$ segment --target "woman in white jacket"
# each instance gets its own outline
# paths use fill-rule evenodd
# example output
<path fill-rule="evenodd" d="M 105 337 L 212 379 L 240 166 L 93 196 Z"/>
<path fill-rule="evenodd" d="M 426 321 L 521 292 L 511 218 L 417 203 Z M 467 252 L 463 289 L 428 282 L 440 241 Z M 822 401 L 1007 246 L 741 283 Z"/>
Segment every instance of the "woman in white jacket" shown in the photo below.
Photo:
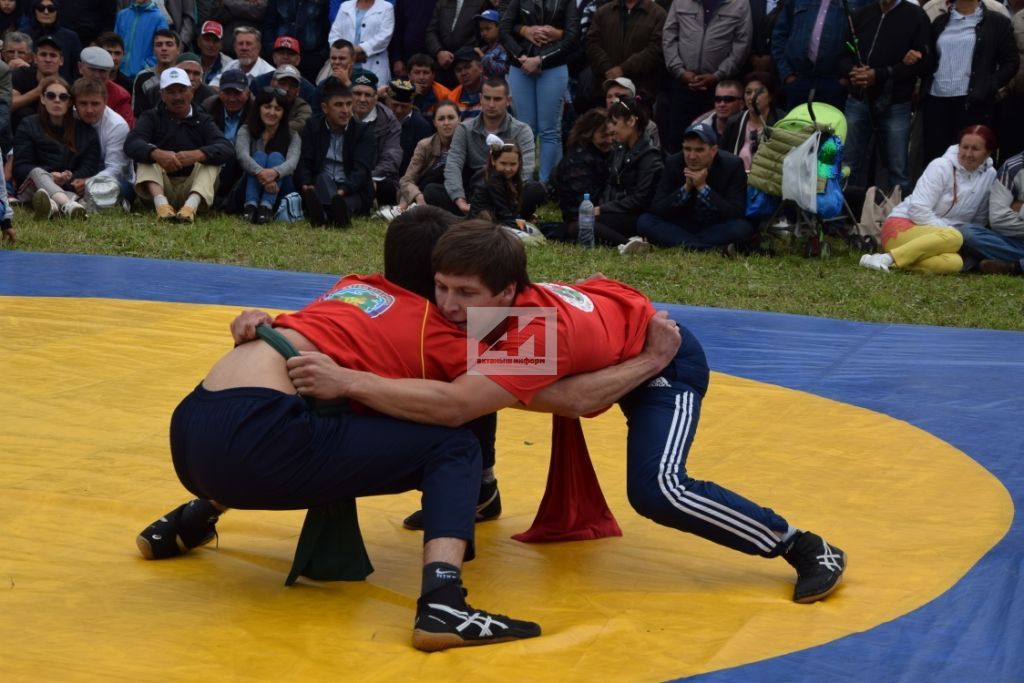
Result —
<path fill-rule="evenodd" d="M 863 255 L 860 266 L 887 272 L 892 267 L 942 274 L 959 273 L 964 264 L 958 252 L 964 240 L 955 226 L 985 223 L 988 217 L 989 192 L 996 173 L 990 157 L 997 144 L 993 132 L 985 125 L 972 125 L 960 132 L 958 144 L 948 148 L 944 155 L 929 163 L 910 196 L 897 206 L 883 224 L 881 238 L 885 253 Z"/>
<path fill-rule="evenodd" d="M 377 75 L 379 83 L 385 84 L 390 82 L 391 78 L 388 53 L 388 47 L 393 35 L 395 25 L 393 5 L 385 0 L 347 0 L 342 3 L 331 27 L 328 40 L 330 45 L 340 38 L 350 41 L 356 48 L 355 61 Z"/>

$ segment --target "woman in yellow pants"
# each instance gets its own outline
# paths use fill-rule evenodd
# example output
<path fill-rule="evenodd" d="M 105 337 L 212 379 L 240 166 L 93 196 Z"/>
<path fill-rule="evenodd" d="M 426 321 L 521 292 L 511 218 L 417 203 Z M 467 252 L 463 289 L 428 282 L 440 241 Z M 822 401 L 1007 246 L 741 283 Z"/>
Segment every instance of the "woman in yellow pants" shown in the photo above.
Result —
<path fill-rule="evenodd" d="M 962 268 L 963 262 L 958 252 L 962 245 L 962 236 L 955 226 L 987 223 L 989 191 L 996 174 L 991 158 L 996 142 L 993 132 L 985 125 L 973 125 L 961 131 L 958 144 L 950 147 L 944 155 L 932 161 L 921 176 L 912 194 L 897 206 L 883 224 L 882 237 L 883 253 L 863 255 L 860 266 L 886 272 L 892 267 L 940 274 L 958 273 Z"/>

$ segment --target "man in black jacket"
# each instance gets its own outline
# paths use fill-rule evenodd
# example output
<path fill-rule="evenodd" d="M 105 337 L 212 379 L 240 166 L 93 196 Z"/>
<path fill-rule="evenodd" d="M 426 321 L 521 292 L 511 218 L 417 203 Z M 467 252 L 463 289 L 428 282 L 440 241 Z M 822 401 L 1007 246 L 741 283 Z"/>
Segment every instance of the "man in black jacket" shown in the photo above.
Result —
<path fill-rule="evenodd" d="M 752 225 L 744 218 L 746 201 L 746 175 L 742 160 L 730 153 L 719 150 L 717 135 L 712 125 L 703 122 L 692 125 L 685 130 L 681 152 L 667 158 L 650 212 L 641 216 L 638 222 L 638 232 L 652 244 L 663 246 L 681 246 L 692 250 L 728 249 L 728 245 L 748 241 L 752 234 Z"/>
<path fill-rule="evenodd" d="M 321 113 L 309 118 L 302 131 L 302 152 L 293 177 L 296 185 L 300 188 L 306 216 L 313 226 L 328 224 L 345 227 L 351 223 L 350 216 L 368 212 L 373 200 L 373 187 L 371 173 L 376 161 L 376 147 L 371 124 L 360 123 L 353 118 L 353 97 L 349 88 L 330 78 L 324 86 L 321 102 Z"/>
<path fill-rule="evenodd" d="M 871 157 L 868 143 L 873 129 L 877 132 L 878 150 L 888 170 L 888 187 L 900 186 L 904 197 L 912 190 L 907 164 L 912 112 L 911 100 L 917 79 L 925 74 L 929 61 L 930 26 L 925 13 L 918 5 L 897 0 L 879 0 L 853 13 L 853 23 L 860 55 L 854 56 L 844 47 L 839 70 L 849 74 L 851 87 L 845 108 L 848 130 L 844 146 L 844 160 L 851 169 L 848 184 L 851 188 L 867 189 L 868 165 Z"/>
<path fill-rule="evenodd" d="M 205 111 L 192 105 L 193 90 L 188 74 L 175 66 L 160 74 L 161 101 L 157 108 L 144 112 L 126 138 L 125 153 L 137 163 L 136 192 L 140 198 L 153 202 L 158 219 L 192 223 L 201 204 L 212 205 L 220 166 L 234 158 L 234 148 Z"/>

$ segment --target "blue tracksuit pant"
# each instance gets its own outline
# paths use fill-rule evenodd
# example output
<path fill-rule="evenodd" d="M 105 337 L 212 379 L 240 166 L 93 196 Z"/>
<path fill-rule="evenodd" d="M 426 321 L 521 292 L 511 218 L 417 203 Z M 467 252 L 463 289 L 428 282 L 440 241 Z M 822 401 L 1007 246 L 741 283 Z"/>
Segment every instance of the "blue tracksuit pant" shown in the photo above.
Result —
<path fill-rule="evenodd" d="M 709 371 L 703 348 L 689 330 L 681 326 L 682 343 L 674 360 L 654 379 L 623 397 L 620 404 L 627 418 L 628 429 L 627 452 L 627 492 L 630 503 L 638 513 L 659 524 L 695 534 L 712 541 L 749 554 L 773 557 L 782 552 L 778 537 L 788 530 L 788 522 L 772 511 L 712 482 L 692 479 L 686 471 L 687 457 L 697 429 L 702 401 L 708 387 Z"/>
<path fill-rule="evenodd" d="M 211 392 L 200 386 L 180 403 L 172 416 L 170 434 L 172 458 L 181 483 L 193 494 L 238 509 L 306 509 L 349 498 L 421 490 L 425 533 L 424 542 L 444 536 L 472 541 L 481 474 L 480 442 L 469 430 L 422 425 L 386 417 L 346 414 L 324 417 L 312 412 L 303 398 L 266 388 L 240 388 Z"/>

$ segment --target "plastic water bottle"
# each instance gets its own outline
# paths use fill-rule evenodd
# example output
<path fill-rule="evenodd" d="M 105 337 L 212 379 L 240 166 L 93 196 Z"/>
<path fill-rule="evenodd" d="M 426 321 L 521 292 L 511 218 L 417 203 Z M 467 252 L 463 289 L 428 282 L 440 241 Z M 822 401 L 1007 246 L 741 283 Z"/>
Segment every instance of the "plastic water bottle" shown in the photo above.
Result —
<path fill-rule="evenodd" d="M 585 248 L 590 248 L 594 246 L 595 242 L 594 228 L 595 218 L 595 208 L 593 203 L 591 202 L 589 193 L 585 193 L 579 208 L 578 223 L 578 244 Z"/>

